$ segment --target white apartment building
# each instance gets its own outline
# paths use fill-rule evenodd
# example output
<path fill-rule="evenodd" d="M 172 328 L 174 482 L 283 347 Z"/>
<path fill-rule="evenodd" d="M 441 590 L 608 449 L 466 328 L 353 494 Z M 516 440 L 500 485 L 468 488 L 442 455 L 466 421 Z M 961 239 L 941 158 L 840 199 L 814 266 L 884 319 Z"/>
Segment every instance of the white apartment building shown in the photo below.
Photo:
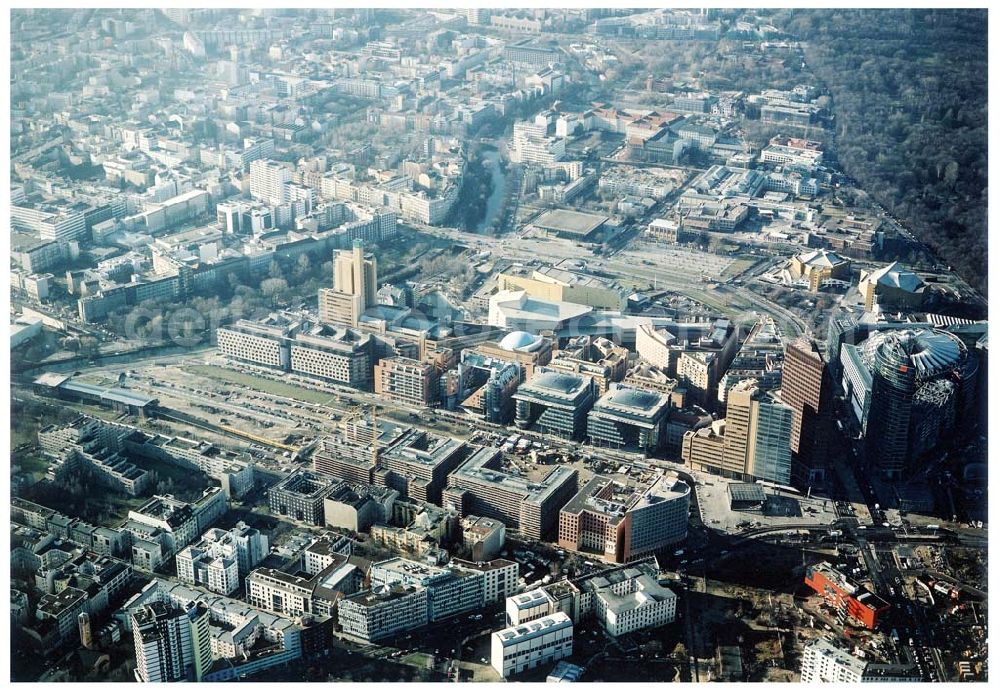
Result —
<path fill-rule="evenodd" d="M 835 646 L 829 641 L 825 639 L 818 639 L 804 648 L 801 666 L 801 683 L 862 683 L 866 665 L 864 661 Z"/>
<path fill-rule="evenodd" d="M 491 648 L 491 665 L 504 678 L 544 664 L 550 663 L 571 656 L 573 647 L 573 623 L 565 613 L 559 612 L 550 616 L 520 625 L 510 627 L 493 633 Z"/>
<path fill-rule="evenodd" d="M 240 523 L 231 530 L 212 529 L 206 532 L 199 543 L 188 547 L 178 553 L 176 560 L 178 577 L 184 582 L 194 585 L 202 585 L 212 592 L 228 595 L 239 588 L 241 578 L 246 576 L 254 566 L 268 555 L 268 539 L 266 535 L 255 529 Z"/>
<path fill-rule="evenodd" d="M 255 160 L 250 162 L 250 193 L 252 198 L 275 206 L 283 204 L 289 201 L 288 185 L 292 182 L 292 170 L 277 162 L 266 160 Z"/>
<path fill-rule="evenodd" d="M 304 553 L 304 571 L 312 577 L 332 564 L 339 561 L 346 555 L 350 555 L 351 543 L 349 538 L 345 536 L 338 538 L 320 538 L 307 547 Z"/>
<path fill-rule="evenodd" d="M 267 568 L 259 568 L 250 573 L 246 579 L 247 601 L 254 607 L 293 617 L 311 612 L 312 594 L 312 585 L 308 579 Z"/>
<path fill-rule="evenodd" d="M 453 206 L 457 202 L 459 191 L 459 183 L 449 183 L 437 196 L 431 197 L 422 191 L 403 194 L 399 196 L 400 206 L 400 215 L 407 220 L 412 220 L 429 225 L 436 225 L 443 222 Z"/>
<path fill-rule="evenodd" d="M 453 558 L 451 564 L 466 570 L 481 571 L 484 577 L 484 598 L 485 604 L 491 604 L 507 597 L 514 592 L 518 584 L 519 568 L 516 562 L 500 558 L 485 562 L 472 562 Z"/>
<path fill-rule="evenodd" d="M 281 347 L 281 330 L 242 320 L 229 327 L 221 327 L 216 331 L 219 353 L 227 356 L 272 367 L 284 368 L 286 364 Z"/>
<path fill-rule="evenodd" d="M 602 622 L 609 635 L 617 637 L 633 631 L 659 627 L 673 622 L 676 617 L 677 595 L 669 589 L 659 585 L 653 577 L 647 574 L 642 574 L 636 578 L 628 579 L 606 587 L 598 587 L 596 591 L 595 608 L 598 620 Z"/>
<path fill-rule="evenodd" d="M 513 141 L 513 146 L 511 152 L 511 158 L 513 162 L 542 164 L 550 164 L 561 160 L 565 155 L 565 140 L 551 137 L 516 136 Z"/>
<path fill-rule="evenodd" d="M 37 232 L 42 240 L 70 241 L 83 237 L 86 233 L 86 223 L 84 213 L 49 205 L 29 206 L 10 205 L 11 222 L 14 227 Z"/>
<path fill-rule="evenodd" d="M 554 602 L 547 592 L 540 587 L 530 591 L 508 597 L 505 604 L 506 620 L 508 626 L 517 626 L 549 615 L 553 610 Z"/>
<path fill-rule="evenodd" d="M 213 592 L 228 595 L 239 588 L 239 576 L 237 563 L 232 557 L 216 556 L 198 546 L 189 546 L 176 555 L 177 576 L 181 581 L 194 585 L 201 585 Z"/>
<path fill-rule="evenodd" d="M 664 369 L 670 369 L 671 359 L 676 357 L 677 351 L 671 347 L 676 343 L 676 337 L 665 329 L 658 329 L 651 324 L 640 324 L 636 330 L 636 351 L 642 359 L 651 364 Z"/>

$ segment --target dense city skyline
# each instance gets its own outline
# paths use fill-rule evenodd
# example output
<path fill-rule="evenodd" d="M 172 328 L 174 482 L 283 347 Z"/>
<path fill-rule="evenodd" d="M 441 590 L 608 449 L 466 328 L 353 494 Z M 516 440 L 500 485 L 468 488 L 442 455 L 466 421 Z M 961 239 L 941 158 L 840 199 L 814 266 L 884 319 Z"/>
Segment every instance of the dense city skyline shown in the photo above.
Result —
<path fill-rule="evenodd" d="M 14 9 L 11 18 L 11 680 L 34 682 L 542 682 L 908 682 L 987 681 L 987 562 L 986 11 L 940 10 L 336 8 L 330 9 Z"/>

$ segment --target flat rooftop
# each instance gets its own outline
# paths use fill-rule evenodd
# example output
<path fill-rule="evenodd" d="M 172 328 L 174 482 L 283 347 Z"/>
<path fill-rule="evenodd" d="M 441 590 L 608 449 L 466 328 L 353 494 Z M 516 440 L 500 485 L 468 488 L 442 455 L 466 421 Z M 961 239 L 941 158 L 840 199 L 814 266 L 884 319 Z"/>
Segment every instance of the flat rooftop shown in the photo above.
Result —
<path fill-rule="evenodd" d="M 518 492 L 524 495 L 524 501 L 542 502 L 558 487 L 576 475 L 576 470 L 566 466 L 557 466 L 539 482 L 532 482 L 524 477 L 512 475 L 498 468 L 502 456 L 498 450 L 484 446 L 478 450 L 464 463 L 455 470 L 451 477 L 470 480 L 476 483 L 486 483 L 513 492 Z"/>
<path fill-rule="evenodd" d="M 158 399 L 145 396 L 126 389 L 118 388 L 97 386 L 71 380 L 67 380 L 57 387 L 62 390 L 77 394 L 99 398 L 103 402 L 112 402 L 142 408 L 158 404 Z"/>
<path fill-rule="evenodd" d="M 533 221 L 532 225 L 543 230 L 585 237 L 591 234 L 608 221 L 608 217 L 573 211 L 558 209 L 548 211 Z"/>
<path fill-rule="evenodd" d="M 680 480 L 676 474 L 671 473 L 657 477 L 643 487 L 631 482 L 623 483 L 607 476 L 595 475 L 560 511 L 576 515 L 584 511 L 610 515 L 614 524 L 621 520 L 628 511 L 662 501 L 681 498 L 691 492 L 686 482 Z"/>
<path fill-rule="evenodd" d="M 499 638 L 504 647 L 516 644 L 526 640 L 545 635 L 564 628 L 572 628 L 573 624 L 569 617 L 563 612 L 558 612 L 553 615 L 495 632 L 493 636 Z"/>

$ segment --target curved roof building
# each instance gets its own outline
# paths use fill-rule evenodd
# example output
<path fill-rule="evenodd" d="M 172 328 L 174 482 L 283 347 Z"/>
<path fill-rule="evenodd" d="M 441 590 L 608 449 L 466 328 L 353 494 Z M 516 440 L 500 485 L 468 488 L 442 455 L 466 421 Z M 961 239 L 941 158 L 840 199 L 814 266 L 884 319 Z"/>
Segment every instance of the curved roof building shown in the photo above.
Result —
<path fill-rule="evenodd" d="M 873 312 L 876 304 L 882 307 L 902 307 L 917 308 L 922 304 L 926 286 L 923 280 L 915 273 L 908 270 L 898 262 L 894 262 L 884 268 L 870 272 L 862 272 L 859 285 L 859 289 L 864 300 L 866 311 Z"/>
<path fill-rule="evenodd" d="M 539 349 L 545 341 L 541 336 L 534 335 L 525 331 L 513 331 L 500 340 L 499 347 L 505 350 L 521 352 L 532 352 Z"/>
<path fill-rule="evenodd" d="M 946 331 L 927 328 L 916 328 L 896 331 L 886 331 L 876 332 L 861 345 L 862 358 L 871 367 L 875 365 L 877 351 L 887 349 L 898 352 L 894 357 L 903 365 L 913 367 L 917 381 L 925 381 L 956 370 L 962 366 L 967 356 L 967 348 L 958 336 Z"/>
<path fill-rule="evenodd" d="M 585 376 L 541 368 L 529 382 L 520 386 L 513 397 L 517 403 L 515 421 L 520 428 L 527 428 L 534 425 L 541 431 L 573 439 L 579 439 L 585 431 L 586 416 L 594 402 L 594 389 L 591 378 Z"/>
<path fill-rule="evenodd" d="M 587 433 L 592 444 L 622 448 L 634 448 L 653 450 L 660 446 L 664 434 L 665 420 L 670 408 L 670 394 L 617 385 L 598 400 L 588 416 Z"/>

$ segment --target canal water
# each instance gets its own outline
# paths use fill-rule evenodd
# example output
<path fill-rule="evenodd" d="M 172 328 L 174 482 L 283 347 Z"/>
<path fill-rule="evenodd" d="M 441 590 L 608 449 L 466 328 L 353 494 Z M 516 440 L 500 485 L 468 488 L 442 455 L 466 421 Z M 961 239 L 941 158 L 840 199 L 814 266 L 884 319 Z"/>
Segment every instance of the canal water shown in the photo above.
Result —
<path fill-rule="evenodd" d="M 491 192 L 486 202 L 486 212 L 483 219 L 476 228 L 476 233 L 483 233 L 493 223 L 503 206 L 506 176 L 500 164 L 501 160 L 500 152 L 496 150 L 483 150 L 482 155 L 484 163 L 491 175 Z"/>

